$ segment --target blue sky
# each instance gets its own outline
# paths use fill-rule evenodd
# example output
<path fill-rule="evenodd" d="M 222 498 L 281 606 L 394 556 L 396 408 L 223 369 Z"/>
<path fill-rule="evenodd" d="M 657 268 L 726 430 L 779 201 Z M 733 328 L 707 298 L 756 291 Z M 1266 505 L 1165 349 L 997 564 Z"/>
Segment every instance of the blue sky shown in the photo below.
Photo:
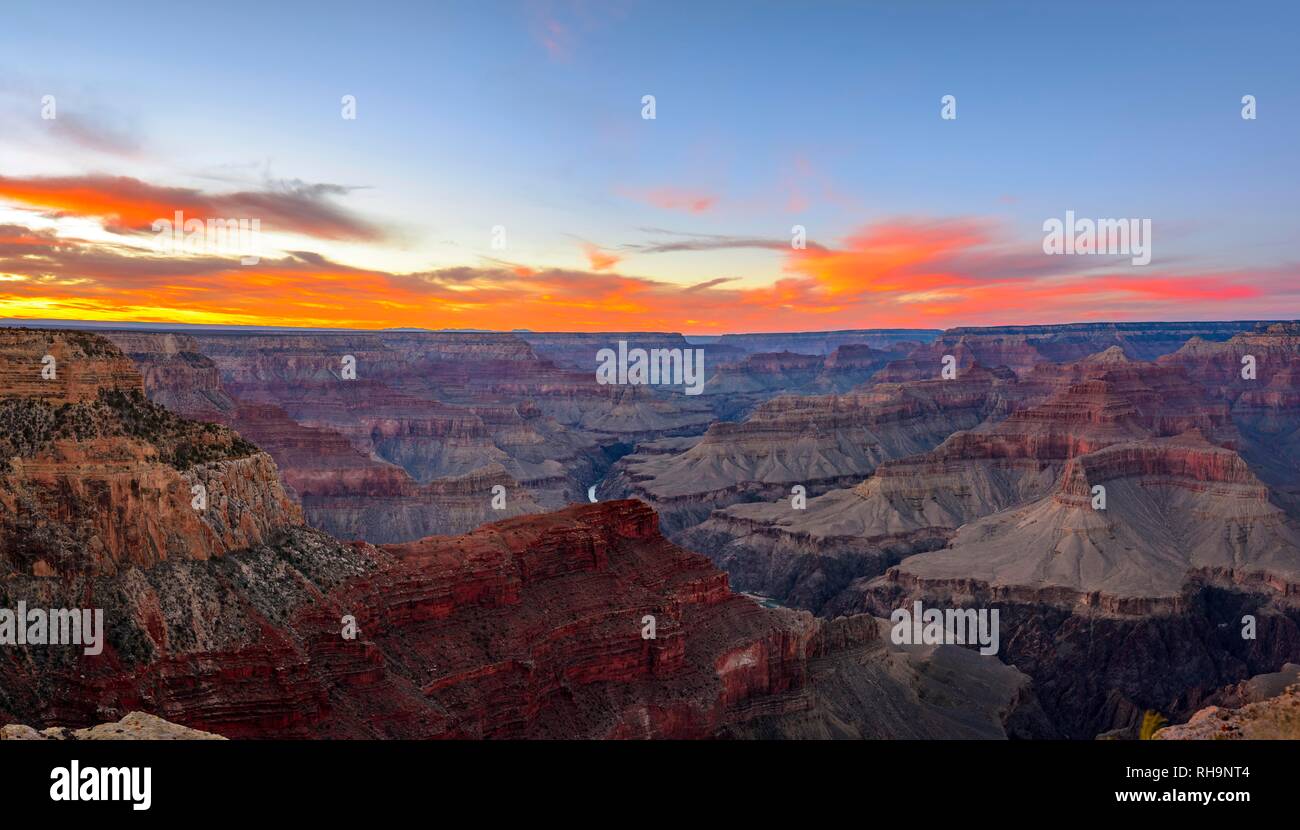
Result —
<path fill-rule="evenodd" d="M 610 271 L 683 286 L 725 277 L 733 288 L 761 289 L 803 272 L 782 252 L 753 246 L 650 254 L 632 247 L 700 234 L 782 240 L 797 222 L 815 242 L 834 247 L 865 228 L 893 223 L 979 222 L 999 245 L 1037 247 L 1043 221 L 1070 209 L 1086 217 L 1151 217 L 1156 234 L 1154 266 L 1180 273 L 1289 269 L 1294 262 L 1300 83 L 1294 40 L 1300 15 L 1291 4 L 1111 3 L 1066 6 L 1026 3 L 239 3 L 133 12 L 103 3 L 7 3 L 7 34 L 0 34 L 0 116 L 20 125 L 0 140 L 0 175 L 23 178 L 104 174 L 211 192 L 257 189 L 289 182 L 341 184 L 337 204 L 385 230 L 382 240 L 315 240 L 312 249 L 339 263 L 397 274 L 502 261 L 529 267 Z M 43 141 L 32 100 L 47 91 L 104 141 Z M 956 95 L 958 119 L 940 120 L 940 97 Z M 358 97 L 356 121 L 339 117 L 344 93 Z M 1258 97 L 1258 119 L 1239 117 L 1244 94 Z M 507 228 L 508 250 L 490 249 L 493 225 Z M 641 119 L 643 94 L 656 95 L 657 119 Z M 618 261 L 597 268 L 591 247 Z"/>

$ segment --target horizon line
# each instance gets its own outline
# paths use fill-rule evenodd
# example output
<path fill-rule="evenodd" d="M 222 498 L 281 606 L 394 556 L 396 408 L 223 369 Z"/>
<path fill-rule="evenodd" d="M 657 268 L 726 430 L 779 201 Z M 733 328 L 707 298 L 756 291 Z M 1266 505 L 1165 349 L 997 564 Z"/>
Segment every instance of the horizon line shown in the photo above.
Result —
<path fill-rule="evenodd" d="M 669 330 L 602 330 L 590 331 L 568 330 L 457 328 L 394 327 L 373 329 L 308 327 L 302 326 L 265 326 L 241 324 L 177 323 L 135 321 L 102 321 L 58 318 L 0 318 L 0 328 L 72 328 L 96 330 L 259 333 L 264 332 L 314 334 L 375 334 L 398 333 L 551 335 L 603 335 L 607 334 L 652 335 L 674 334 L 685 338 L 712 339 L 730 337 L 868 333 L 873 334 L 911 333 L 939 335 L 950 332 L 989 330 L 1023 330 L 1064 329 L 1103 326 L 1126 328 L 1161 326 L 1221 324 L 1226 325 L 1300 323 L 1300 318 L 1255 319 L 1170 320 L 1121 321 L 1099 320 L 1041 324 L 1003 324 L 983 326 L 953 326 L 945 328 L 914 328 L 906 327 L 753 331 L 695 334 Z"/>

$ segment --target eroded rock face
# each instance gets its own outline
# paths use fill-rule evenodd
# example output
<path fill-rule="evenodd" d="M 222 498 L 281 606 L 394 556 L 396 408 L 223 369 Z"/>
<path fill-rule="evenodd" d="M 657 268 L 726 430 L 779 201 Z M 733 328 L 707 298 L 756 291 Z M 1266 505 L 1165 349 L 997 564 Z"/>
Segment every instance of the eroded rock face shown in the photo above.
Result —
<path fill-rule="evenodd" d="M 211 740 L 226 740 L 221 736 L 181 726 L 143 712 L 131 712 L 115 723 L 107 723 L 80 729 L 69 729 L 62 727 L 52 727 L 39 731 L 23 725 L 7 725 L 0 728 L 0 740 Z"/>
<path fill-rule="evenodd" d="M 595 379 L 595 354 L 584 368 L 564 368 L 538 356 L 526 341 L 511 334 L 415 332 L 336 333 L 153 333 L 109 332 L 141 369 L 149 396 L 186 416 L 232 425 L 276 458 L 286 486 L 300 497 L 308 522 L 335 535 L 381 543 L 415 539 L 433 533 L 462 533 L 491 520 L 587 501 L 587 488 L 635 441 L 701 433 L 714 416 L 708 404 L 677 392 L 627 386 L 600 386 Z M 355 361 L 356 379 L 344 379 L 344 360 Z M 497 485 L 506 488 L 504 508 L 493 500 Z"/>
<path fill-rule="evenodd" d="M 467 339 L 414 334 L 294 336 L 204 335 L 199 344 L 221 369 L 223 384 L 244 407 L 239 414 L 243 428 L 253 434 L 284 429 L 276 409 L 298 426 L 340 435 L 375 468 L 389 466 L 404 483 L 405 506 L 390 502 L 393 509 L 426 513 L 435 507 L 433 492 L 420 492 L 422 487 L 443 479 L 482 480 L 506 478 L 510 489 L 527 488 L 530 501 L 551 508 L 579 498 L 600 454 L 594 442 L 574 436 L 539 411 L 520 405 L 497 405 L 491 387 L 538 365 L 527 345 L 507 336 L 489 335 Z M 314 509 L 323 527 L 341 535 L 372 539 L 403 538 L 385 534 L 382 522 L 355 523 L 367 494 L 340 482 L 332 504 L 319 500 Z M 491 485 L 479 494 L 469 528 L 491 517 Z M 344 361 L 355 359 L 356 379 L 344 379 Z M 294 477 L 297 459 L 285 455 L 285 477 Z M 449 523 L 433 526 L 439 532 L 460 531 L 468 526 Z M 410 519 L 398 522 L 398 527 L 417 527 L 420 522 Z M 537 454 L 540 447 L 547 447 L 547 458 Z M 265 428 L 258 421 L 269 415 Z M 335 453 L 347 457 L 340 446 Z"/>
<path fill-rule="evenodd" d="M 603 349 L 617 350 L 619 341 L 627 343 L 629 348 L 658 349 L 683 349 L 692 348 L 692 344 L 682 335 L 675 333 L 637 332 L 609 333 L 521 332 L 517 334 L 521 341 L 527 343 L 535 353 L 562 368 L 584 372 L 593 372 L 598 364 L 597 354 Z M 713 361 L 708 361 L 706 356 L 706 372 L 710 372 L 717 364 Z"/>
<path fill-rule="evenodd" d="M 142 382 L 129 360 L 110 344 L 95 335 L 82 332 L 3 327 L 0 331 L 0 393 L 7 397 L 35 400 L 54 405 L 93 402 L 103 390 L 143 390 Z"/>
<path fill-rule="evenodd" d="M 1240 451 L 1260 478 L 1267 483 L 1281 505 L 1295 518 L 1300 518 L 1300 324 L 1292 323 L 1265 324 L 1221 342 L 1193 339 L 1177 351 L 1159 359 L 1163 365 L 1180 367 L 1199 383 L 1212 390 L 1230 407 L 1232 418 L 1241 435 Z"/>
<path fill-rule="evenodd" d="M 82 333 L 0 330 L 0 372 L 14 381 L 0 392 L 0 421 L 4 426 L 4 466 L 0 470 L 0 569 L 17 574 L 70 577 L 110 574 L 127 565 L 148 566 L 171 558 L 202 559 L 254 545 L 301 520 L 301 511 L 281 488 L 272 459 L 225 427 L 187 421 L 145 398 L 130 362 L 108 341 Z M 39 359 L 46 353 L 61 354 L 59 379 L 41 380 Z M 32 366 L 37 381 L 19 379 Z"/>
<path fill-rule="evenodd" d="M 781 394 L 822 394 L 847 392 L 869 382 L 880 369 L 915 348 L 916 343 L 899 343 L 886 350 L 873 348 L 864 344 L 844 344 L 825 356 L 787 352 L 750 354 L 741 360 L 720 365 L 705 386 L 704 392 L 722 420 L 735 420 L 748 414 L 758 403 Z"/>
<path fill-rule="evenodd" d="M 710 380 L 706 392 L 724 392 L 759 393 L 777 391 L 793 392 L 811 385 L 822 371 L 826 359 L 820 357 L 789 352 L 775 353 L 755 353 L 735 363 L 722 364 Z"/>
<path fill-rule="evenodd" d="M 786 352 L 819 356 L 829 356 L 842 347 L 864 346 L 879 350 L 901 349 L 908 350 L 922 343 L 931 341 L 941 334 L 941 330 L 919 329 L 865 329 L 840 331 L 737 334 L 725 334 L 713 339 L 707 339 L 706 345 L 732 349 L 745 354 Z"/>
<path fill-rule="evenodd" d="M 10 469 L 0 490 L 17 519 L 6 518 L 6 575 L 0 583 L 0 608 L 100 609 L 105 622 L 101 645 L 6 645 L 0 652 L 0 720 L 46 728 L 46 737 L 166 736 L 172 730 L 138 712 L 228 737 L 741 737 L 749 724 L 795 736 L 913 734 L 992 737 L 1023 733 L 1036 707 L 1021 675 L 991 663 L 993 693 L 974 702 L 965 717 L 925 700 L 931 658 L 886 658 L 873 618 L 821 621 L 805 612 L 769 609 L 728 589 L 727 578 L 703 557 L 678 548 L 660 534 L 658 516 L 640 501 L 617 501 L 504 520 L 463 536 L 437 536 L 395 545 L 345 544 L 303 525 L 267 456 L 222 425 L 184 420 L 145 399 L 129 371 L 83 368 L 82 378 L 100 378 L 96 391 L 78 387 L 70 402 L 45 394 L 6 397 L 7 415 L 34 426 L 10 443 Z M 854 696 L 887 680 L 888 697 L 916 720 L 904 729 L 857 707 Z M 284 452 L 309 454 L 337 439 L 287 425 L 273 435 Z M 172 504 L 170 487 L 203 483 L 210 501 L 206 512 Z M 103 359 L 122 362 L 122 354 L 102 340 Z M 51 342 L 40 332 L 21 335 L 44 350 Z M 58 498 L 41 503 L 40 488 L 57 490 Z M 46 504 L 46 514 L 35 515 L 27 502 Z M 297 481 L 309 495 L 313 482 L 305 475 Z M 15 726 L 5 734 L 32 737 Z"/>
<path fill-rule="evenodd" d="M 110 633 L 102 656 L 57 649 L 0 649 L 0 721 L 89 726 L 138 709 L 228 736 L 457 737 L 1087 737 L 1133 724 L 1147 708 L 1181 720 L 1250 679 L 1300 659 L 1300 542 L 1291 487 L 1292 327 L 1273 325 L 1189 347 L 1148 363 L 1183 330 L 961 333 L 957 379 L 942 381 L 921 353 L 925 380 L 878 381 L 846 394 L 774 397 L 742 421 L 697 429 L 712 413 L 652 389 L 595 386 L 587 373 L 555 366 L 509 336 L 422 338 L 423 333 L 350 334 L 332 343 L 279 334 L 250 351 L 224 334 L 210 343 L 124 341 L 145 371 L 148 392 L 243 432 L 181 419 L 148 401 L 112 346 L 36 331 L 0 369 L 19 392 L 0 402 L 7 470 L 0 480 L 1 606 L 105 607 Z M 920 599 L 927 607 L 1000 608 L 1001 646 L 997 659 L 950 647 L 902 650 L 881 637 L 877 618 Z M 638 497 L 543 515 L 635 441 L 600 494 Z M 301 526 L 290 491 L 318 525 L 392 530 L 399 544 L 346 543 Z M 500 483 L 521 515 L 462 536 L 418 537 L 493 520 L 484 491 Z M 85 365 L 60 388 L 31 385 L 49 348 Z M 359 359 L 358 385 L 341 390 L 321 352 L 338 345 Z M 815 612 L 769 609 L 731 592 L 726 575 L 672 541 L 706 552 L 736 585 Z M 1258 358 L 1257 386 L 1222 375 L 1239 368 L 1242 347 Z M 196 483 L 213 495 L 203 518 L 182 512 Z M 808 367 L 828 365 L 794 355 L 771 362 L 778 375 Z M 1114 342 L 1069 364 L 1054 361 L 1098 340 Z M 281 488 L 274 465 L 247 437 L 285 461 Z M 792 508 L 793 485 L 807 488 L 807 510 Z M 341 636 L 344 616 L 356 618 L 357 639 Z M 656 638 L 641 638 L 644 617 L 656 617 Z M 1241 636 L 1245 618 L 1255 618 L 1255 638 Z"/>
<path fill-rule="evenodd" d="M 340 544 L 314 531 L 290 531 L 272 544 L 206 562 L 185 561 L 129 570 L 93 583 L 94 597 L 108 605 L 109 643 L 100 657 L 74 656 L 60 650 L 20 649 L 0 681 L 0 709 L 7 720 L 74 726 L 145 708 L 174 722 L 232 737 L 408 737 L 688 738 L 746 734 L 746 723 L 792 736 L 822 736 L 832 721 L 851 734 L 929 734 L 959 737 L 1000 737 L 1023 728 L 1035 706 L 1019 674 L 990 662 L 995 688 L 964 716 L 921 700 L 929 660 L 886 659 L 875 619 L 820 621 L 805 612 L 771 610 L 729 591 L 726 578 L 702 557 L 677 548 L 660 536 L 654 512 L 637 501 L 620 501 L 507 520 L 462 537 L 439 537 L 381 548 Z M 877 688 L 884 679 L 899 708 L 923 715 L 916 723 L 897 724 L 855 704 L 854 690 Z M 9 581 L 6 591 L 56 606 L 71 588 L 55 581 Z M 343 637 L 347 615 L 356 621 L 356 639 Z M 654 637 L 646 638 L 647 617 L 654 617 Z"/>
<path fill-rule="evenodd" d="M 1291 685 L 1280 695 L 1265 701 L 1248 704 L 1236 710 L 1212 706 L 1199 711 L 1184 724 L 1166 727 L 1156 732 L 1153 738 L 1160 740 L 1300 740 L 1300 685 Z"/>
<path fill-rule="evenodd" d="M 862 616 L 829 619 L 822 637 L 829 641 L 837 630 L 876 626 L 880 636 L 850 648 L 854 670 L 845 671 L 845 655 L 835 651 L 815 654 L 809 666 L 810 681 L 819 699 L 816 706 L 778 716 L 760 716 L 728 727 L 721 734 L 726 737 L 753 739 L 953 739 L 1052 738 L 1060 736 L 1036 702 L 1028 676 L 997 660 L 957 646 L 899 646 L 889 641 L 887 621 Z M 863 719 L 863 712 L 871 712 L 874 716 Z"/>
<path fill-rule="evenodd" d="M 705 520 L 713 509 L 746 501 L 789 499 L 793 485 L 802 485 L 809 497 L 857 483 L 884 461 L 933 449 L 954 430 L 974 427 L 986 418 L 995 399 L 994 389 L 1011 377 L 975 368 L 953 381 L 922 381 L 903 384 L 880 384 L 852 394 L 804 397 L 784 396 L 765 403 L 741 424 L 715 423 L 701 440 L 679 453 L 638 452 L 621 460 L 597 492 L 603 497 L 638 497 L 655 506 L 670 536 Z"/>
<path fill-rule="evenodd" d="M 110 331 L 103 334 L 131 359 L 143 380 L 144 390 L 150 399 L 187 418 L 227 423 L 237 405 L 222 386 L 219 369 L 213 361 L 201 352 L 194 338 L 186 334 L 131 331 Z"/>
<path fill-rule="evenodd" d="M 1294 660 L 1300 649 L 1300 614 L 1290 600 L 1253 583 L 1236 584 L 1199 577 L 1189 582 L 1178 596 L 1149 600 L 1079 602 L 1071 591 L 994 589 L 976 581 L 948 582 L 912 581 L 892 570 L 858 590 L 855 608 L 881 614 L 921 601 L 927 608 L 999 609 L 1000 619 L 1000 660 L 1031 676 L 1037 700 L 1064 738 L 1087 739 L 1118 729 L 1133 730 L 1145 710 L 1155 710 L 1175 721 L 1186 719 L 1199 708 L 1216 699 L 1221 689 Z M 1254 639 L 1241 636 L 1247 616 L 1255 619 Z M 847 610 L 836 606 L 831 613 Z"/>
<path fill-rule="evenodd" d="M 1069 363 L 1117 347 L 1131 360 L 1149 361 L 1175 351 L 1191 338 L 1198 337 L 1210 341 L 1226 340 L 1239 332 L 1252 329 L 1256 324 L 1250 322 L 1156 323 L 1089 323 L 1043 326 L 1021 326 L 958 328 L 946 330 L 937 338 L 881 372 L 876 379 L 897 381 L 938 377 L 944 355 L 953 355 L 962 369 L 975 364 L 992 367 L 1005 366 L 1021 374 L 1039 363 Z"/>
<path fill-rule="evenodd" d="M 1285 596 L 1300 594 L 1300 531 L 1268 498 L 1267 490 L 1235 452 L 1208 444 L 1196 433 L 1176 438 L 1120 444 L 1072 459 L 1052 494 L 969 523 L 957 531 L 946 549 L 909 558 L 898 566 L 894 579 L 978 583 L 1007 596 L 1034 597 L 1045 594 L 1118 610 L 1157 607 L 1162 600 L 1177 598 L 1188 580 L 1201 573 L 1231 582 L 1268 584 Z M 1105 509 L 1094 508 L 1098 487 L 1105 487 Z"/>
<path fill-rule="evenodd" d="M 1003 659 L 1033 677 L 1038 698 L 1056 725 L 1072 737 L 1086 737 L 1128 725 L 1145 708 L 1183 719 L 1221 687 L 1300 657 L 1300 534 L 1285 513 L 1269 501 L 1267 490 L 1235 452 L 1208 444 L 1198 433 L 1114 446 L 1073 458 L 1052 494 L 965 524 L 943 549 L 908 557 L 878 578 L 858 581 L 829 604 L 828 612 L 866 611 L 882 615 L 920 599 L 929 607 L 1000 608 Z M 1095 508 L 1096 485 L 1105 486 L 1106 509 Z M 1252 636 L 1242 637 L 1246 619 L 1254 619 Z"/>
<path fill-rule="evenodd" d="M 304 426 L 289 418 L 280 408 L 268 405 L 241 406 L 230 421 L 236 428 L 277 460 L 285 486 L 300 500 L 307 523 L 340 538 L 372 540 L 378 542 L 406 540 L 449 531 L 466 531 L 492 519 L 542 511 L 531 490 L 524 488 L 499 462 L 490 462 L 467 473 L 439 477 L 422 484 L 412 479 L 403 468 L 365 455 L 342 434 L 329 428 Z M 500 510 L 493 506 L 494 487 L 503 487 Z"/>
<path fill-rule="evenodd" d="M 981 424 L 953 433 L 932 450 L 883 460 L 856 486 L 829 489 L 797 511 L 785 493 L 721 508 L 675 537 L 727 569 L 737 587 L 828 616 L 863 612 L 884 616 L 921 598 L 929 608 L 1000 608 L 1003 634 L 1002 659 L 1029 674 L 1046 713 L 1065 734 L 1079 738 L 1133 725 L 1146 708 L 1185 718 L 1225 686 L 1296 660 L 1300 538 L 1287 492 L 1274 486 L 1295 480 L 1285 442 L 1262 452 L 1262 422 L 1274 437 L 1288 435 L 1293 326 L 1272 325 L 1218 343 L 1194 343 L 1156 363 L 1132 359 L 1119 343 L 1071 364 L 1045 363 L 1042 343 L 1014 358 L 1003 335 L 973 345 L 959 365 L 958 379 L 980 370 L 975 357 L 1015 364 L 1020 374 L 993 388 Z M 1255 386 L 1233 380 L 1247 345 L 1270 370 Z M 621 463 L 670 469 L 692 451 L 679 449 Z M 1258 617 L 1258 639 L 1242 638 L 1243 618 Z"/>
<path fill-rule="evenodd" d="M 943 547 L 962 524 L 1048 495 L 1071 459 L 1117 444 L 1197 430 L 1231 446 L 1239 440 L 1226 405 L 1192 383 L 1181 370 L 1129 361 L 1116 346 L 1073 365 L 1039 364 L 1023 378 L 988 386 L 987 418 L 973 429 L 955 432 L 932 451 L 883 460 L 866 480 L 849 489 L 836 489 L 809 501 L 805 510 L 794 510 L 788 500 L 732 505 L 682 534 L 682 543 L 706 553 L 732 574 L 738 586 L 818 611 L 853 579 L 877 575 L 903 556 Z"/>

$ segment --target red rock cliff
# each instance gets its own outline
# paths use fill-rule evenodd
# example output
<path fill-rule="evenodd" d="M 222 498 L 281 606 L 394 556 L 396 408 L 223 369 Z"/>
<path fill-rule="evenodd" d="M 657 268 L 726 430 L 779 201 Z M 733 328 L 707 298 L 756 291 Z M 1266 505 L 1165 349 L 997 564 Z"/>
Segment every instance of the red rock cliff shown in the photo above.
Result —
<path fill-rule="evenodd" d="M 272 460 L 225 427 L 186 421 L 143 397 L 141 380 L 128 359 L 107 340 L 82 333 L 0 329 L 0 373 L 6 384 L 0 392 L 0 422 L 6 427 L 0 440 L 0 567 L 33 575 L 110 574 L 129 564 L 148 566 L 173 557 L 202 559 L 258 544 L 281 528 L 301 523 L 301 511 L 281 489 Z M 44 354 L 56 355 L 57 377 L 46 381 L 39 373 Z"/>

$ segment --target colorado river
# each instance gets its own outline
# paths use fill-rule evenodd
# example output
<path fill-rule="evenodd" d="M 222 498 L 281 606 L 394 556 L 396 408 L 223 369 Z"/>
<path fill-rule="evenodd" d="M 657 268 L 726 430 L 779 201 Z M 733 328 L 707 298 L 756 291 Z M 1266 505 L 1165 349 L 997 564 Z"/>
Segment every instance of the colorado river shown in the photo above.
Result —
<path fill-rule="evenodd" d="M 766 608 L 784 608 L 788 607 L 770 597 L 752 592 L 739 592 L 743 595 L 757 602 L 762 606 Z"/>

